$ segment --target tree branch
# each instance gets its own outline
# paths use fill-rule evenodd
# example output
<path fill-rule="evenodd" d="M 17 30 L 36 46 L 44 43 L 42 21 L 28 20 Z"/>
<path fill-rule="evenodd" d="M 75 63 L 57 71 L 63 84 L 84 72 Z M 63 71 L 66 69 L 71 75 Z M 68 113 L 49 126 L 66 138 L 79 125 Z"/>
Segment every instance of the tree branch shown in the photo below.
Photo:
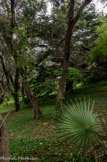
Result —
<path fill-rule="evenodd" d="M 77 22 L 81 15 L 84 9 L 92 0 L 85 0 L 78 10 L 77 14 L 73 20 L 73 24 L 74 26 L 76 22 Z M 72 23 L 72 20 L 71 21 Z"/>

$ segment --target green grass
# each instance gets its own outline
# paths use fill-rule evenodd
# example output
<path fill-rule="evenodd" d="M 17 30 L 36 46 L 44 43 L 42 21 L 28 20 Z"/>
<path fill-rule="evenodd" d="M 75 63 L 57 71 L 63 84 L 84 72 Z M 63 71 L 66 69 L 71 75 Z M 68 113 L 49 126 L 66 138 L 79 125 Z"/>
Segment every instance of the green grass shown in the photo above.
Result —
<path fill-rule="evenodd" d="M 38 121 L 34 120 L 33 117 L 33 112 L 32 108 L 30 104 L 26 105 L 24 105 L 21 101 L 21 110 L 17 113 L 15 112 L 14 103 L 12 99 L 8 102 L 13 111 L 9 116 L 7 120 L 6 119 L 6 124 L 9 131 L 10 141 L 10 154 L 12 157 L 17 156 L 15 157 L 21 156 L 26 157 L 34 157 L 38 159 L 37 161 L 44 162 L 44 161 L 48 162 L 55 161 L 60 161 L 58 162 L 65 161 L 63 162 L 73 161 L 72 156 L 72 152 L 70 151 L 69 142 L 67 147 L 66 142 L 61 143 L 60 139 L 57 138 L 56 129 L 55 131 L 56 125 L 57 123 L 55 110 L 54 105 L 55 98 L 52 97 L 49 102 L 49 97 L 45 102 L 45 99 L 40 99 L 39 102 L 41 106 L 40 107 L 43 114 L 42 118 Z M 75 98 L 82 97 L 94 99 L 96 103 L 95 108 L 96 112 L 100 112 L 101 114 L 101 120 L 103 117 L 103 122 L 105 122 L 101 124 L 107 125 L 107 82 L 101 82 L 97 84 L 92 84 L 87 87 L 87 86 L 83 87 L 83 86 L 76 89 L 73 93 L 66 96 L 66 100 L 68 101 Z M 9 110 L 6 104 L 2 104 L 4 105 L 0 105 L 0 113 L 4 115 L 9 111 Z M 91 162 L 95 161 L 92 152 Z M 79 161 L 83 161 L 81 160 L 79 156 Z"/>
<path fill-rule="evenodd" d="M 10 110 L 14 111 L 15 110 L 15 107 L 14 107 L 14 100 L 12 99 L 10 101 L 8 101 L 8 105 L 7 105 L 7 103 L 4 103 L 4 104 L 0 105 L 0 114 L 5 114 L 5 113 L 8 113 Z M 9 105 L 9 106 L 8 106 Z"/>

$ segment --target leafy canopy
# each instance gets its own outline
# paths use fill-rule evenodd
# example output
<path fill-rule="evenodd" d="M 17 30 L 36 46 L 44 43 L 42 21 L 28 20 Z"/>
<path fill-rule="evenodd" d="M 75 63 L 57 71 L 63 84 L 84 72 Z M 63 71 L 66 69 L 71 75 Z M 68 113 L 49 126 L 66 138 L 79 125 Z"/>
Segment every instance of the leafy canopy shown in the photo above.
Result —
<path fill-rule="evenodd" d="M 103 24 L 99 29 L 98 27 L 99 36 L 97 40 L 95 41 L 95 45 L 91 52 L 90 59 L 92 64 L 94 62 L 98 64 L 99 65 L 103 65 L 106 69 L 107 65 L 107 24 L 106 22 L 104 23 Z"/>

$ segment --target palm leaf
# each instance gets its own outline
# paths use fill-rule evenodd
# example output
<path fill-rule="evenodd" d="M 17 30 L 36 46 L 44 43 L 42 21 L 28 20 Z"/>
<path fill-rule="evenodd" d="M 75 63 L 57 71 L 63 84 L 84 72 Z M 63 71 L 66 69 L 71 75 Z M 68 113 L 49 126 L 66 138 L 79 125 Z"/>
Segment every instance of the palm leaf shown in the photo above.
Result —
<path fill-rule="evenodd" d="M 98 117 L 98 114 L 94 112 L 94 106 L 95 102 L 93 100 L 93 102 L 89 99 L 90 100 L 86 100 L 85 97 L 82 101 L 80 97 L 79 102 L 76 98 L 75 101 L 76 102 L 72 102 L 68 103 L 67 104 L 66 110 L 62 112 L 61 118 L 61 122 L 58 126 L 60 136 L 58 136 L 64 140 L 68 141 L 69 139 L 71 146 L 71 150 L 76 149 L 76 156 L 81 148 L 83 151 L 83 155 L 85 155 L 86 147 L 87 144 L 92 144 L 92 147 L 93 145 L 95 149 L 96 141 L 99 142 L 100 140 L 100 136 L 97 132 L 100 126 L 100 121 Z"/>

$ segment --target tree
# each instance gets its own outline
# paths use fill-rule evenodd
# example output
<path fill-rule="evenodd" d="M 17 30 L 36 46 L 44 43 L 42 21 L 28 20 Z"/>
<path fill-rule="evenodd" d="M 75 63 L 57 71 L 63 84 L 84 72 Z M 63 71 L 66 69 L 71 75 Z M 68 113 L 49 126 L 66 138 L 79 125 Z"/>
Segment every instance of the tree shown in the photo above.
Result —
<path fill-rule="evenodd" d="M 75 25 L 73 30 L 72 41 L 70 44 L 70 48 L 72 51 L 72 55 L 70 55 L 69 62 L 69 66 L 74 67 L 79 69 L 87 75 L 87 69 L 89 65 L 89 54 L 91 47 L 92 49 L 93 42 L 97 37 L 98 36 L 98 32 L 96 30 L 98 26 L 99 24 L 100 26 L 100 14 L 96 13 L 95 10 L 95 6 L 91 3 L 90 7 L 86 8 L 83 12 L 80 18 L 76 24 Z M 43 50 L 37 57 L 37 66 L 40 65 L 40 69 L 43 70 L 42 65 L 44 64 L 44 66 L 49 67 L 50 73 L 52 72 L 55 79 L 55 80 L 59 80 L 61 74 L 59 72 L 59 76 L 54 76 L 53 64 L 58 70 L 61 66 L 62 68 L 63 59 L 64 47 L 64 43 L 67 25 L 66 24 L 67 3 L 65 6 L 56 7 L 56 8 L 51 11 L 53 11 L 51 16 L 50 17 L 51 22 L 50 20 L 46 25 L 44 22 L 44 28 L 42 29 L 46 32 L 44 32 L 44 40 L 46 41 L 48 49 Z M 44 84 L 44 81 L 40 83 L 41 84 L 35 82 L 36 85 L 34 85 L 35 93 L 36 91 L 36 87 L 38 87 L 37 89 L 43 92 L 45 88 L 47 91 L 49 90 L 46 85 L 50 84 Z M 73 79 L 72 78 L 68 76 L 67 79 L 66 87 L 65 91 L 71 87 Z M 38 77 L 41 80 L 42 77 L 45 82 L 47 81 L 45 80 L 47 71 L 46 69 L 44 73 L 43 71 L 43 74 L 39 74 Z M 81 5 L 77 3 L 76 3 L 76 8 L 77 8 Z M 42 85 L 45 85 L 44 89 Z M 46 65 L 45 62 L 46 62 L 48 63 Z M 50 67 L 50 63 L 52 64 Z M 36 80 L 36 78 L 33 79 Z"/>
<path fill-rule="evenodd" d="M 99 29 L 98 27 L 99 36 L 95 42 L 94 45 L 93 49 L 91 50 L 90 59 L 91 63 L 95 65 L 93 66 L 99 69 L 100 67 L 101 69 L 101 71 L 106 73 L 105 74 L 106 76 L 107 64 L 107 17 L 105 17 L 105 21 Z"/>
<path fill-rule="evenodd" d="M 59 87 L 56 100 L 56 107 L 58 103 L 58 102 L 62 97 L 63 96 L 64 88 L 67 76 L 68 69 L 69 65 L 70 52 L 70 48 L 71 38 L 72 38 L 74 25 L 76 24 L 80 17 L 84 9 L 92 0 L 85 0 L 79 8 L 76 14 L 76 17 L 75 14 L 74 10 L 75 8 L 75 0 L 70 0 L 69 7 L 70 5 L 68 15 L 68 24 L 65 41 L 63 62 L 63 71 L 61 77 L 60 84 L 59 82 Z"/>
<path fill-rule="evenodd" d="M 38 2 L 30 1 L 24 1 L 21 4 L 17 1 L 13 0 L 5 2 L 1 1 L 2 9 L 2 13 L 0 19 L 1 38 L 0 57 L 2 68 L 6 78 L 7 82 L 8 89 L 9 89 L 15 100 L 16 111 L 18 111 L 20 107 L 19 100 L 19 92 L 21 84 L 23 83 L 24 87 L 25 90 L 32 104 L 32 106 L 34 110 L 34 118 L 38 119 L 41 115 L 41 112 L 38 106 L 36 98 L 33 92 L 30 87 L 28 82 L 27 77 L 29 70 L 28 71 L 32 61 L 29 61 L 28 61 L 29 57 L 30 56 L 28 56 L 31 50 L 31 46 L 30 45 L 31 41 L 31 37 L 35 38 L 38 35 L 35 33 L 32 34 L 32 31 L 28 31 L 28 30 L 30 26 L 24 14 L 26 13 L 27 9 L 31 9 L 30 10 L 34 17 L 35 17 L 36 12 L 40 12 L 42 6 L 40 7 L 41 4 L 43 4 L 43 1 Z M 39 9 L 34 12 L 33 13 L 32 10 L 32 6 L 34 7 L 33 10 L 34 11 L 35 7 L 38 3 L 39 5 Z M 30 62 L 30 65 L 29 66 L 29 62 Z"/>
<path fill-rule="evenodd" d="M 97 39 L 98 35 L 97 27 L 101 24 L 101 19 L 100 21 L 101 14 L 96 12 L 95 10 L 95 6 L 94 4 L 90 4 L 90 6 L 84 10 L 82 14 L 80 19 L 79 20 L 76 24 L 74 28 L 74 30 L 72 38 L 72 47 L 71 45 L 72 51 L 72 55 L 70 57 L 70 61 L 71 59 L 75 67 L 81 69 L 84 73 L 85 71 L 85 70 L 89 65 L 89 59 L 90 51 L 93 46 L 93 42 Z"/>

